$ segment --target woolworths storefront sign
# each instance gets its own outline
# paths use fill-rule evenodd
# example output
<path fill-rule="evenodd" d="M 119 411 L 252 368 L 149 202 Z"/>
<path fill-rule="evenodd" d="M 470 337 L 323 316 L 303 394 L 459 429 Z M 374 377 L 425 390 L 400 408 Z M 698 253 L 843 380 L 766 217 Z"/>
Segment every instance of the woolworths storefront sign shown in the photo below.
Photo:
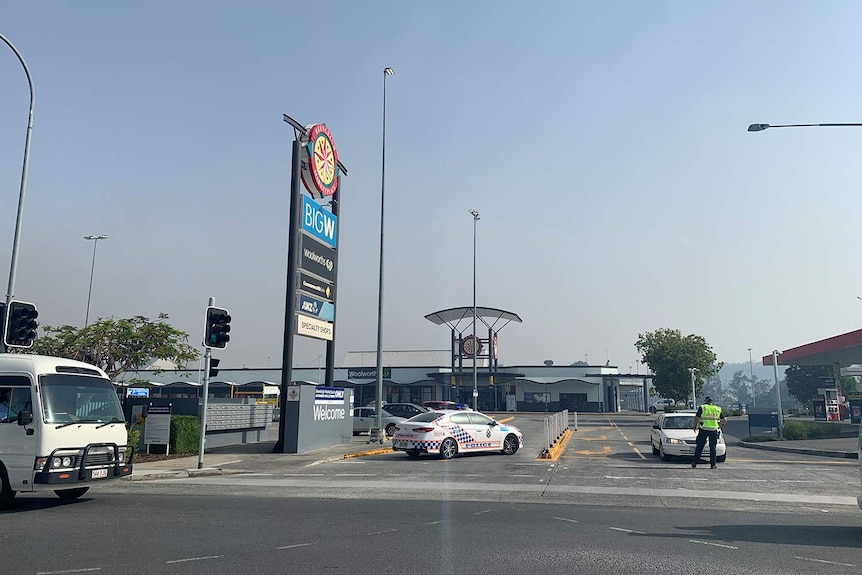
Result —
<path fill-rule="evenodd" d="M 348 369 L 348 379 L 354 380 L 365 379 L 377 379 L 377 372 L 376 368 L 361 368 L 359 369 Z M 383 368 L 383 373 L 382 377 L 385 379 L 391 379 L 391 368 Z"/>

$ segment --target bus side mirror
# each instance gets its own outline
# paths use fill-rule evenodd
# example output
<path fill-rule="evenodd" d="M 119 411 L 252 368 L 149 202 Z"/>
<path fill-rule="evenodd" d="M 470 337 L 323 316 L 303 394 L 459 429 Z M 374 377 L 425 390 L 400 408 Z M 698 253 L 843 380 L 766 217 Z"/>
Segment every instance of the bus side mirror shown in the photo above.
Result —
<path fill-rule="evenodd" d="M 17 424 L 20 426 L 26 426 L 32 423 L 33 419 L 32 413 L 27 410 L 20 410 L 17 416 Z"/>

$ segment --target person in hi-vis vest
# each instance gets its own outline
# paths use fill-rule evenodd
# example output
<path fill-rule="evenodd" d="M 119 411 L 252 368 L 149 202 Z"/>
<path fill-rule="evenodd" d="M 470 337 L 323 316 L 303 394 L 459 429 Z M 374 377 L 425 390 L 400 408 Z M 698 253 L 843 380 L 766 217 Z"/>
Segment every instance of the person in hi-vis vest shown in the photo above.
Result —
<path fill-rule="evenodd" d="M 696 447 L 694 455 L 690 466 L 694 469 L 699 461 L 705 445 L 708 440 L 709 443 L 710 457 L 710 465 L 711 469 L 716 469 L 716 450 L 717 442 L 720 431 L 720 425 L 726 424 L 727 420 L 722 414 L 721 408 L 712 404 L 712 398 L 707 396 L 702 404 L 698 409 L 694 421 L 694 428 L 697 432 Z"/>

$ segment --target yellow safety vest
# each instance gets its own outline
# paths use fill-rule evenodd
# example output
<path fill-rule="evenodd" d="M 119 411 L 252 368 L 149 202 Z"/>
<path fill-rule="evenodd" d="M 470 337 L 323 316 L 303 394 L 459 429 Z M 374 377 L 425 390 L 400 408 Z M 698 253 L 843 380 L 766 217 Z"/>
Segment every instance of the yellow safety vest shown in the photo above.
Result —
<path fill-rule="evenodd" d="M 719 421 L 721 417 L 721 408 L 717 406 L 709 404 L 703 404 L 701 407 L 701 413 L 699 427 L 705 430 L 719 430 Z"/>

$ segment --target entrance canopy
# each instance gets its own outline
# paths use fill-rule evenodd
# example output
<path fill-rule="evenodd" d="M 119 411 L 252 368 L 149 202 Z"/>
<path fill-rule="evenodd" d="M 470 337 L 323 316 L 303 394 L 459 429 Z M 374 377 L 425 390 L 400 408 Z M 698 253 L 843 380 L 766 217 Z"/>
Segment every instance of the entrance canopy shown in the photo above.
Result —
<path fill-rule="evenodd" d="M 827 365 L 838 364 L 844 366 L 862 363 L 862 329 L 788 349 L 778 354 L 778 365 Z M 763 366 L 773 366 L 773 356 L 770 354 L 762 358 Z"/>
<path fill-rule="evenodd" d="M 473 317 L 473 306 L 446 309 L 434 312 L 425 316 L 426 319 L 437 325 L 447 325 L 452 329 L 457 331 L 460 323 L 464 320 L 470 325 Z M 521 318 L 517 314 L 496 308 L 482 307 L 476 306 L 476 317 L 489 329 L 497 331 L 512 321 L 522 323 Z M 498 327 L 499 322 L 506 322 Z"/>

